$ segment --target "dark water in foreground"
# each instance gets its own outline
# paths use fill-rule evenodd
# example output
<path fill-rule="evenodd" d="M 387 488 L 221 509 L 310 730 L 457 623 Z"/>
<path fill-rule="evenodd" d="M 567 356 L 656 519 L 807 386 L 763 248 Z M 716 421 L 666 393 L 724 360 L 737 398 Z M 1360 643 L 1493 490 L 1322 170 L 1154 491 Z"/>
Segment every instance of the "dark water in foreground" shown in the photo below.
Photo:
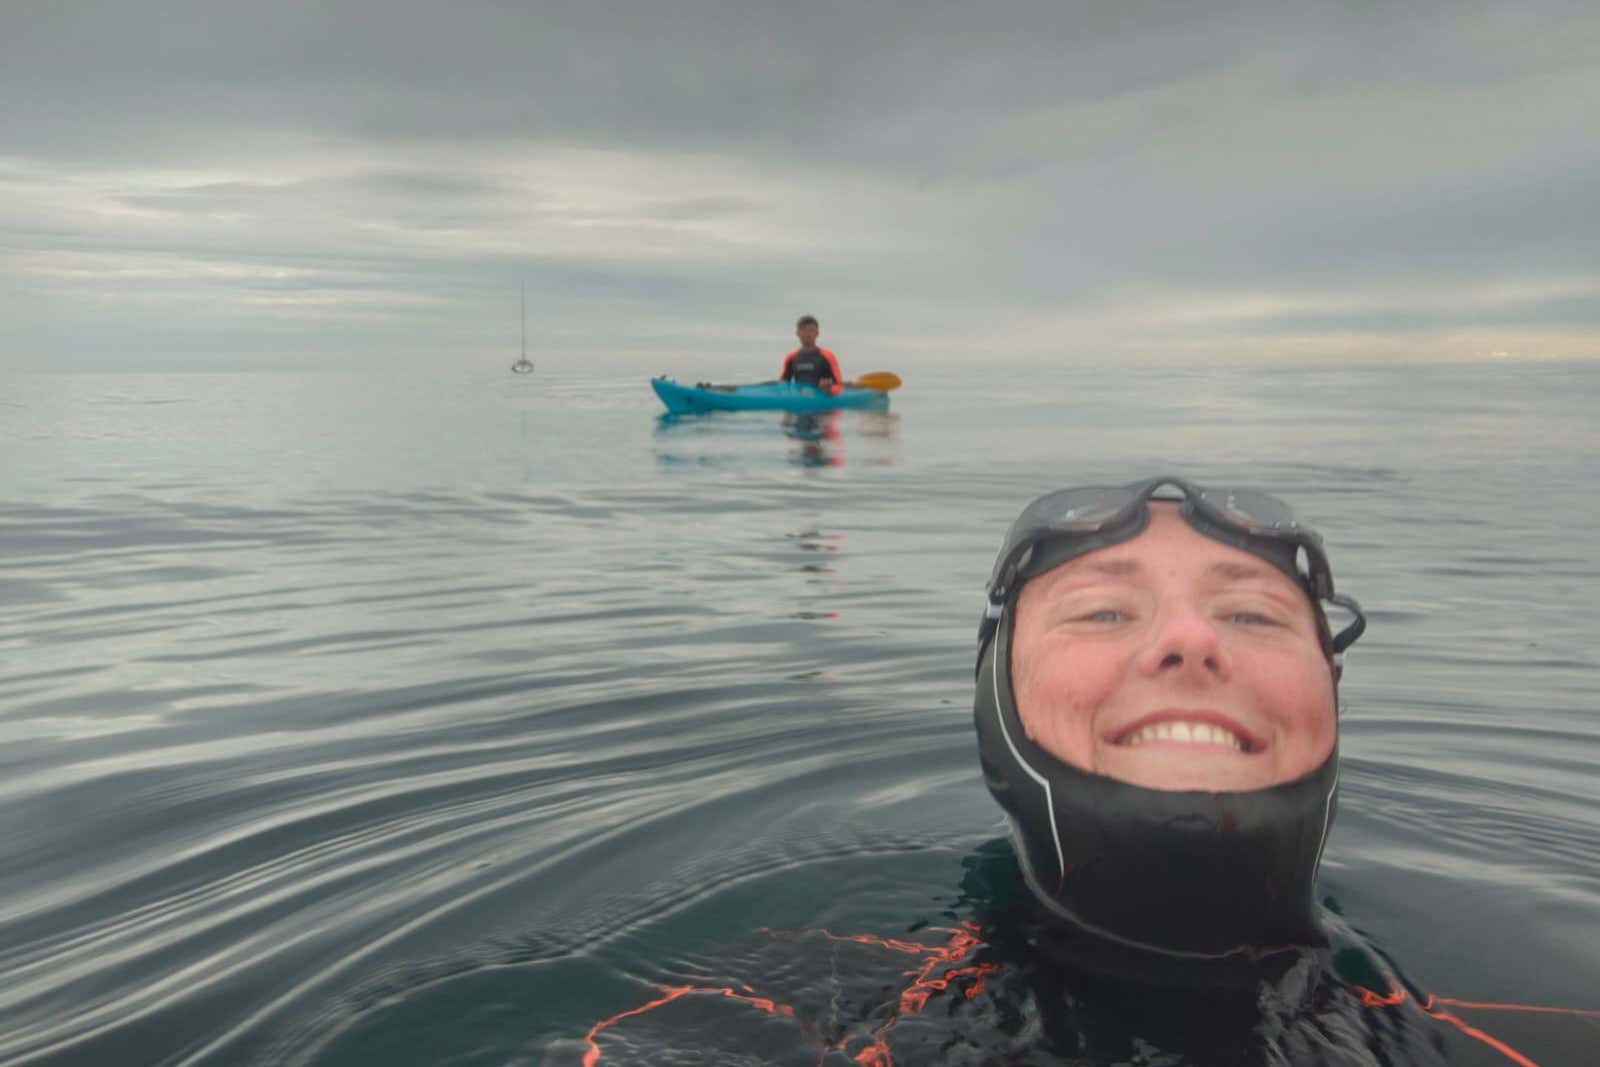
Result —
<path fill-rule="evenodd" d="M 883 1033 L 898 1062 L 1057 1062 L 1016 1051 L 1055 1027 L 1136 1035 L 1136 1042 L 1086 1040 L 1080 1062 L 1178 1063 L 1162 1043 L 1181 1008 L 1100 988 L 1055 989 L 1046 970 L 969 971 L 941 990 L 917 981 L 993 960 L 959 938 L 1005 891 L 1000 815 L 979 782 L 970 732 L 971 644 L 984 579 L 1005 523 L 1038 490 L 1162 471 L 1278 491 L 1324 531 L 1341 581 L 1373 617 L 1346 670 L 1342 802 L 1321 885 L 1361 945 L 1418 991 L 1474 1001 L 1600 1009 L 1600 745 L 1596 724 L 1600 365 L 1519 365 L 1308 370 L 994 370 L 976 381 L 911 367 L 889 415 L 851 414 L 815 426 L 758 414 L 663 424 L 640 370 L 368 380 L 328 375 L 44 376 L 11 379 L 0 405 L 0 1064 L 577 1064 L 590 1026 L 688 985 L 730 991 L 689 994 L 596 1032 L 602 1063 L 845 1063 Z M 1471 1018 L 1542 1066 L 1595 1063 L 1600 1017 L 1479 1013 Z M 1413 1012 L 1386 1020 L 1400 1049 L 1458 1029 Z M 1517 1062 L 1478 1041 L 1486 1062 Z"/>

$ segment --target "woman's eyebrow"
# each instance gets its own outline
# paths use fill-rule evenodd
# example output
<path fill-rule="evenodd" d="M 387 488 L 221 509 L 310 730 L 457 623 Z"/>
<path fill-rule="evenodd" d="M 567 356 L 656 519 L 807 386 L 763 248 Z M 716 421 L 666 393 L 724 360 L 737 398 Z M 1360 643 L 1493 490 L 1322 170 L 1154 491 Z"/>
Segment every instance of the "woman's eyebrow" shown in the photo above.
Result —
<path fill-rule="evenodd" d="M 1048 588 L 1053 594 L 1062 590 L 1071 591 L 1084 586 L 1091 586 L 1097 581 L 1108 579 L 1122 579 L 1136 576 L 1144 572 L 1139 561 L 1132 559 L 1114 559 L 1110 560 L 1075 560 L 1059 575 L 1050 577 Z"/>
<path fill-rule="evenodd" d="M 1125 577 L 1141 573 L 1143 568 L 1139 560 L 1129 559 L 1114 560 L 1086 561 L 1077 570 L 1081 573 L 1089 573 L 1112 577 Z"/>
<path fill-rule="evenodd" d="M 1244 580 L 1271 577 L 1275 572 L 1262 565 L 1230 561 L 1219 561 L 1208 566 L 1205 572 L 1207 576 L 1235 580 Z"/>

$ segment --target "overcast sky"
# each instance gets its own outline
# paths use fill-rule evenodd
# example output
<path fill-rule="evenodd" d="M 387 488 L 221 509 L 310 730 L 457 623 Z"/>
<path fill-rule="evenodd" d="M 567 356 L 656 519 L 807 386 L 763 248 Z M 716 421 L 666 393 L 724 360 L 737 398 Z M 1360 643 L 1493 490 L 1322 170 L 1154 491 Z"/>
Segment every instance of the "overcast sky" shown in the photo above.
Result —
<path fill-rule="evenodd" d="M 0 37 L 0 366 L 39 368 L 366 366 L 377 358 L 492 365 L 516 354 L 518 282 L 527 282 L 532 357 L 572 363 L 653 355 L 689 376 L 696 352 L 775 361 L 801 312 L 815 313 L 848 370 L 908 359 L 1111 361 L 1600 358 L 1600 5 L 1506 3 L 939 3 L 931 0 L 552 2 L 2 0 Z"/>

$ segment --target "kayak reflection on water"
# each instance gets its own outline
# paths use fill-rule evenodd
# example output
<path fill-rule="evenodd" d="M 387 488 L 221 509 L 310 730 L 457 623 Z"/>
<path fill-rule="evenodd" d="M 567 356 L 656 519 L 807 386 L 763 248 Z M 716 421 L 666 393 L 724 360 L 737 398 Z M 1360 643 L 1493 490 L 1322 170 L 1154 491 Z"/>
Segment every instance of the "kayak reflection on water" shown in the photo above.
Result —
<path fill-rule="evenodd" d="M 839 411 L 829 411 L 817 413 L 785 413 L 781 421 L 784 434 L 799 444 L 789 452 L 790 460 L 803 467 L 837 467 L 843 465 L 843 444 L 839 428 Z"/>
<path fill-rule="evenodd" d="M 665 413 L 656 419 L 657 461 L 665 465 L 687 465 L 746 469 L 768 463 L 783 463 L 809 469 L 844 467 L 848 452 L 851 466 L 892 466 L 898 463 L 898 413 L 883 411 L 849 411 L 829 410 L 816 412 L 749 412 Z M 787 444 L 783 450 L 765 447 L 764 442 Z"/>

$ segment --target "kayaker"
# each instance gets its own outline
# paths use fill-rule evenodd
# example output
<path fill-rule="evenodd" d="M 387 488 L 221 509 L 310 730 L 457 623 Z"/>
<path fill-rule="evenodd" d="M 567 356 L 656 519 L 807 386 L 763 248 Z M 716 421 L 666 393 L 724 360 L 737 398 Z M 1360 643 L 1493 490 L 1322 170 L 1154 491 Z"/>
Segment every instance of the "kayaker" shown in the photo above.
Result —
<path fill-rule="evenodd" d="M 796 322 L 796 334 L 801 346 L 785 354 L 779 381 L 792 381 L 813 386 L 831 392 L 837 392 L 843 379 L 836 357 L 829 349 L 818 347 L 819 323 L 813 315 L 803 315 Z"/>
<path fill-rule="evenodd" d="M 1323 943 L 1313 883 L 1334 808 L 1337 777 L 1337 683 L 1341 655 L 1366 627 L 1356 601 L 1337 594 L 1321 539 L 1277 500 L 1261 492 L 1209 490 L 1166 476 L 1127 486 L 1065 489 L 1035 499 L 1012 525 L 992 574 L 980 634 L 975 716 L 984 780 L 1010 818 L 1026 882 L 1050 912 L 1127 947 L 1205 958 L 1259 955 L 1274 948 Z M 1324 606 L 1339 607 L 1349 620 L 1335 636 Z"/>

